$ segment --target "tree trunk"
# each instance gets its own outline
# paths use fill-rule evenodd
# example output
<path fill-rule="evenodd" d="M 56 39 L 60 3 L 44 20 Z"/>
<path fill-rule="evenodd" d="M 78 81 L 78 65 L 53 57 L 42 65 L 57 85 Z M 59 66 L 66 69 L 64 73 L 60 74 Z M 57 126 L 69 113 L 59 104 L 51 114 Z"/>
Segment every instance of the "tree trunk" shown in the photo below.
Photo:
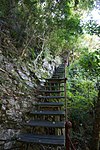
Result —
<path fill-rule="evenodd" d="M 93 127 L 93 134 L 91 146 L 91 150 L 99 150 L 100 148 L 100 89 L 99 87 L 97 102 L 95 106 L 95 115 Z"/>

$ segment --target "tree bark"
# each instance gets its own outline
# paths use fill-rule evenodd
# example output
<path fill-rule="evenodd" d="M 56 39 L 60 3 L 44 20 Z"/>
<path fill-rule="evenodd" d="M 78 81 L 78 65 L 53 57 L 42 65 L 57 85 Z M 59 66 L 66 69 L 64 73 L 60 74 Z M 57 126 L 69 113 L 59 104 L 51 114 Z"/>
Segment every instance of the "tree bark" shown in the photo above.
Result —
<path fill-rule="evenodd" d="M 99 88 L 97 102 L 95 106 L 95 115 L 93 127 L 93 133 L 91 146 L 91 150 L 99 150 L 100 148 L 100 86 Z"/>

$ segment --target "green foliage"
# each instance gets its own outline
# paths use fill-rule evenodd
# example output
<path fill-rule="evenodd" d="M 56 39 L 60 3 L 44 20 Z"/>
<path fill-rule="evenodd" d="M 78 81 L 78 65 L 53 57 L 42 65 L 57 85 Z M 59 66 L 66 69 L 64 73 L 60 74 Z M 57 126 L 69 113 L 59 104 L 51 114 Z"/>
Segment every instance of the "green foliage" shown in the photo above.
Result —
<path fill-rule="evenodd" d="M 93 79 L 93 78 L 86 69 L 82 67 L 79 60 L 76 60 L 75 62 L 70 65 L 67 71 L 68 72 L 67 93 L 68 107 L 69 117 L 72 122 L 73 126 L 72 135 L 73 139 L 76 139 L 80 144 L 81 145 L 80 148 L 85 149 L 85 142 L 89 143 L 90 141 L 91 136 L 92 132 L 93 114 L 93 110 L 94 106 L 97 96 L 97 91 L 95 87 L 96 83 L 96 78 Z M 84 66 L 84 62 L 80 62 L 83 64 Z M 85 55 L 84 56 L 85 58 Z"/>
<path fill-rule="evenodd" d="M 95 0 L 86 0 L 78 1 L 80 0 L 75 0 L 75 6 L 85 10 L 89 8 L 93 8 L 93 5 Z"/>
<path fill-rule="evenodd" d="M 1 0 L 1 12 L 2 16 L 7 16 L 5 17 L 9 18 L 7 22 L 11 27 L 9 31 L 10 32 L 10 36 L 12 39 L 14 45 L 20 52 L 21 53 L 18 52 L 21 57 L 27 57 L 25 58 L 31 57 L 30 52 L 32 52 L 32 59 L 33 57 L 33 51 L 31 51 L 27 53 L 29 49 L 34 49 L 35 56 L 34 58 L 38 57 L 39 53 L 41 53 L 42 50 L 46 48 L 47 49 L 54 55 L 61 55 L 61 53 L 64 53 L 69 50 L 69 51 L 76 50 L 76 43 L 78 43 L 78 38 L 81 33 L 82 33 L 82 29 L 80 25 L 80 14 L 79 12 L 74 10 L 74 5 L 79 5 L 78 8 L 79 10 L 80 4 L 84 6 L 83 2 L 74 0 L 73 1 L 67 0 L 58 1 L 52 0 L 54 1 L 48 0 L 49 1 L 43 0 L 22 0 L 24 1 L 14 0 L 11 4 L 11 0 L 7 1 L 3 0 L 4 1 Z M 89 1 L 85 1 L 88 3 L 87 6 Z M 23 55 L 23 51 L 24 49 L 24 53 Z"/>
<path fill-rule="evenodd" d="M 14 9 L 15 9 L 16 6 L 19 1 L 20 0 L 12 0 L 14 1 L 10 0 L 0 0 L 0 17 L 7 17 L 8 16 L 9 18 L 9 14 L 10 16 L 13 10 Z M 13 8 L 13 7 L 14 7 L 15 8 Z"/>
<path fill-rule="evenodd" d="M 91 20 L 85 24 L 84 27 L 87 33 L 91 34 L 92 36 L 94 34 L 99 36 L 100 38 L 100 25 L 94 21 L 92 20 Z"/>
<path fill-rule="evenodd" d="M 100 51 L 98 50 L 96 50 L 96 51 L 88 53 L 85 53 L 80 59 L 80 63 L 81 65 L 85 70 L 86 71 L 91 75 L 95 77 L 98 77 L 100 72 Z"/>
<path fill-rule="evenodd" d="M 89 80 L 73 80 L 69 83 L 70 85 L 70 92 L 69 90 L 68 95 L 69 103 L 70 101 L 69 108 L 70 106 L 72 110 L 73 108 L 76 109 L 88 110 L 88 107 L 89 109 L 92 105 L 93 107 L 94 98 L 96 94 L 96 92 L 94 88 L 94 83 Z"/>
<path fill-rule="evenodd" d="M 97 93 L 95 87 L 94 89 L 95 84 L 95 80 L 93 81 L 91 81 L 91 79 L 88 75 L 87 71 L 85 70 L 80 66 L 79 61 L 78 61 L 73 64 L 75 65 L 71 65 L 69 69 L 69 76 L 68 85 L 67 89 L 69 90 L 68 93 L 68 99 L 69 107 L 71 107 L 71 109 L 77 109 L 88 110 L 89 107 L 90 109 L 92 105 L 93 107 L 94 99 Z M 84 72 L 86 71 L 86 73 Z"/>
<path fill-rule="evenodd" d="M 31 48 L 29 49 L 30 57 L 33 61 L 35 57 L 36 56 L 34 50 L 34 48 Z"/>

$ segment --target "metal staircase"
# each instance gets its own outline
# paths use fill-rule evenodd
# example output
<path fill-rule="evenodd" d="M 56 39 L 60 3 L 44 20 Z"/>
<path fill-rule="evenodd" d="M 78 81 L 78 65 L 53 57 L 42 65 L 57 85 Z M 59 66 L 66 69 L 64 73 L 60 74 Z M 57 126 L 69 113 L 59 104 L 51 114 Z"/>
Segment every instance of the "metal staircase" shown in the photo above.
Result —
<path fill-rule="evenodd" d="M 24 122 L 21 123 L 23 130 L 23 132 L 16 137 L 14 137 L 10 139 L 0 139 L 1 144 L 0 145 L 0 150 L 5 150 L 4 144 L 5 145 L 9 142 L 14 142 L 14 143 L 11 148 L 5 149 L 7 150 L 75 150 L 75 149 L 74 145 L 73 145 L 69 135 L 70 129 L 72 126 L 71 122 L 67 120 L 67 114 L 66 89 L 65 64 L 61 64 L 58 68 L 56 68 L 52 78 L 48 79 L 45 79 L 45 83 L 43 87 L 42 85 L 37 91 L 37 99 L 35 103 L 33 103 L 33 110 L 28 110 L 27 116 L 28 120 L 23 123 Z"/>
<path fill-rule="evenodd" d="M 27 128 L 27 132 L 25 133 L 20 134 L 17 140 L 17 142 L 22 143 L 22 145 L 21 150 L 66 150 L 64 149 L 69 150 L 67 147 L 65 129 L 65 124 L 67 116 L 66 111 L 66 87 L 65 68 L 65 64 L 63 64 L 56 68 L 56 69 L 51 79 L 44 79 L 46 80 L 44 86 L 40 86 L 42 87 L 39 89 L 38 88 L 37 103 L 36 101 L 33 105 L 33 111 L 29 111 L 29 114 L 30 118 L 27 122 L 23 123 L 24 128 Z"/>

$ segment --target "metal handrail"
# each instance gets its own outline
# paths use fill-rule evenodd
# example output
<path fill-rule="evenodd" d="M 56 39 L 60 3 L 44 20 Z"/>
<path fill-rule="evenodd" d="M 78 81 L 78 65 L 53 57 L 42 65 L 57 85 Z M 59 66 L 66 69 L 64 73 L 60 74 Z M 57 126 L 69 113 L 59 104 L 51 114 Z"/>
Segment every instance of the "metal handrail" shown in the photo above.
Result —
<path fill-rule="evenodd" d="M 70 121 L 66 121 L 65 126 L 65 139 L 66 137 L 65 142 L 66 150 L 70 150 L 70 147 L 72 147 L 72 150 L 76 150 L 76 149 L 71 140 L 69 135 L 70 133 L 70 128 L 72 128 L 72 123 Z"/>
<path fill-rule="evenodd" d="M 66 78 L 67 80 L 66 75 L 66 60 L 64 63 L 64 79 L 65 77 L 64 89 L 65 101 L 65 120 L 67 120 L 67 113 L 68 115 L 67 110 L 67 95 L 66 82 Z"/>

